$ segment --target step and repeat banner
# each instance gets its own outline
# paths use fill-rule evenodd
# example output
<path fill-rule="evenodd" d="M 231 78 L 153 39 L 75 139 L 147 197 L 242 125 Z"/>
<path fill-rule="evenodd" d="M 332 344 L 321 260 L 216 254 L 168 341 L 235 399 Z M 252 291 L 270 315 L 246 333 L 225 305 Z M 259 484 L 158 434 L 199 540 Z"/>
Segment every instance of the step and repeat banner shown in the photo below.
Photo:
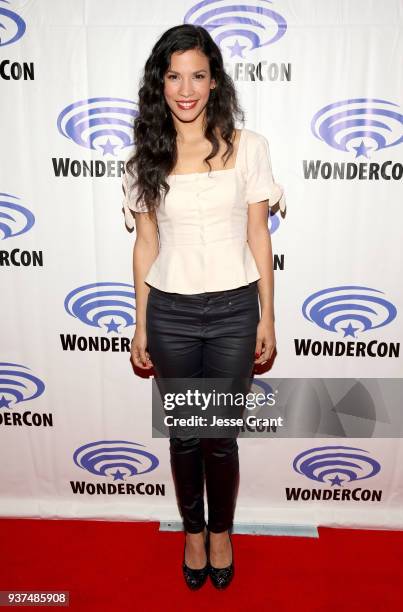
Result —
<path fill-rule="evenodd" d="M 254 373 L 254 390 L 288 378 L 288 406 L 279 406 L 277 414 L 293 417 L 292 436 L 273 429 L 263 437 L 253 424 L 239 436 L 241 476 L 235 522 L 403 528 L 403 446 L 400 426 L 392 427 L 403 372 L 401 344 L 403 338 L 402 307 L 403 234 L 402 183 L 403 1 L 246 0 L 239 4 L 226 0 L 137 1 L 133 0 L 0 0 L 0 76 L 1 98 L 0 200 L 1 322 L 0 393 L 0 516 L 180 521 L 170 467 L 168 439 L 153 435 L 151 414 L 152 376 L 135 373 L 129 357 L 136 319 L 131 252 L 136 234 L 125 226 L 121 184 L 123 163 L 133 146 L 132 122 L 138 111 L 137 86 L 152 45 L 166 29 L 184 22 L 204 26 L 221 48 L 227 70 L 235 82 L 246 117 L 245 127 L 264 134 L 269 141 L 274 177 L 286 189 L 286 215 L 273 208 L 268 220 L 274 253 L 277 354 L 271 369 Z"/>

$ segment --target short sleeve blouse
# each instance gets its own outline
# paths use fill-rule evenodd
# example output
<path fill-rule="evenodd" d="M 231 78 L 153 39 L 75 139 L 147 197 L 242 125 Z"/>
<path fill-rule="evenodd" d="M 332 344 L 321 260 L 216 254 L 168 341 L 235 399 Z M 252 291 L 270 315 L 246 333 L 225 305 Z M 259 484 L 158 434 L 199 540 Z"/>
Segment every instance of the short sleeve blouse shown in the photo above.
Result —
<path fill-rule="evenodd" d="M 145 279 L 148 284 L 169 292 L 192 294 L 230 289 L 245 285 L 261 277 L 247 240 L 247 216 L 248 206 L 268 200 L 271 208 L 277 203 L 283 213 L 286 208 L 284 189 L 273 177 L 269 143 L 265 136 L 253 130 L 242 128 L 234 168 L 194 173 L 170 175 L 167 179 L 170 185 L 170 190 L 156 210 L 160 242 L 160 250 Z M 143 200 L 136 204 L 137 191 L 133 186 L 133 178 L 128 173 L 123 175 L 122 183 L 124 195 L 123 203 L 126 225 L 130 228 L 135 227 L 132 212 L 146 212 L 147 208 Z"/>

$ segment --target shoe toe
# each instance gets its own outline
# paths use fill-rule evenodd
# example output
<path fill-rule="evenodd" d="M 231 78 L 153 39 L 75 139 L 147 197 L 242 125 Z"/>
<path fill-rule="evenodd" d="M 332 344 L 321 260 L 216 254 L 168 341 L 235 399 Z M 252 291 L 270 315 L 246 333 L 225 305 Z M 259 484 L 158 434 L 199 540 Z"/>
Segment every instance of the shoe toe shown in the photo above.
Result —
<path fill-rule="evenodd" d="M 198 569 L 194 569 L 190 568 L 183 562 L 183 572 L 186 583 L 189 587 L 194 590 L 200 588 L 206 581 L 208 574 L 208 564 L 204 568 Z"/>
<path fill-rule="evenodd" d="M 232 562 L 231 565 L 227 567 L 223 568 L 215 568 L 210 565 L 210 570 L 209 574 L 213 584 L 216 588 L 221 589 L 227 587 L 230 583 L 233 577 L 234 573 L 234 567 Z"/>

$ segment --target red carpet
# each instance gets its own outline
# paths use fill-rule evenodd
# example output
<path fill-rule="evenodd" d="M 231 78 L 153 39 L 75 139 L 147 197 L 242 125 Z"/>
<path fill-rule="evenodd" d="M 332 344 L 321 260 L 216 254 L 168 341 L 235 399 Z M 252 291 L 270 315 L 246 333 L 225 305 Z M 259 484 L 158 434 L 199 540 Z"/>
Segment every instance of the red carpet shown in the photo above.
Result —
<path fill-rule="evenodd" d="M 183 532 L 158 532 L 158 523 L 12 519 L 0 519 L 1 560 L 0 565 L 0 590 L 70 590 L 70 609 L 75 611 L 120 612 L 139 611 L 145 606 L 150 611 L 178 612 L 219 611 L 253 611 L 362 612 L 400 612 L 403 608 L 402 595 L 403 573 L 403 532 L 319 528 L 320 539 L 298 537 L 233 535 L 235 566 L 234 580 L 226 591 L 216 591 L 209 581 L 200 591 L 190 592 L 184 583 L 181 572 L 184 538 Z"/>

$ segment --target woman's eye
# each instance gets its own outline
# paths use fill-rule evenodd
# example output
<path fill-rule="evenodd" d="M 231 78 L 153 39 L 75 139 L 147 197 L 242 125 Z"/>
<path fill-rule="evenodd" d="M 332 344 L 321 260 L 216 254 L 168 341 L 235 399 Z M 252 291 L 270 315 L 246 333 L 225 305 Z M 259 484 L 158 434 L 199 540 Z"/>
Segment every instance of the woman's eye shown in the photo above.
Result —
<path fill-rule="evenodd" d="M 205 75 L 203 74 L 198 74 L 200 75 L 196 75 L 196 77 L 199 81 L 199 79 L 204 79 L 205 77 Z M 177 77 L 177 75 L 170 74 L 172 75 L 168 75 L 168 79 L 176 79 Z"/>

